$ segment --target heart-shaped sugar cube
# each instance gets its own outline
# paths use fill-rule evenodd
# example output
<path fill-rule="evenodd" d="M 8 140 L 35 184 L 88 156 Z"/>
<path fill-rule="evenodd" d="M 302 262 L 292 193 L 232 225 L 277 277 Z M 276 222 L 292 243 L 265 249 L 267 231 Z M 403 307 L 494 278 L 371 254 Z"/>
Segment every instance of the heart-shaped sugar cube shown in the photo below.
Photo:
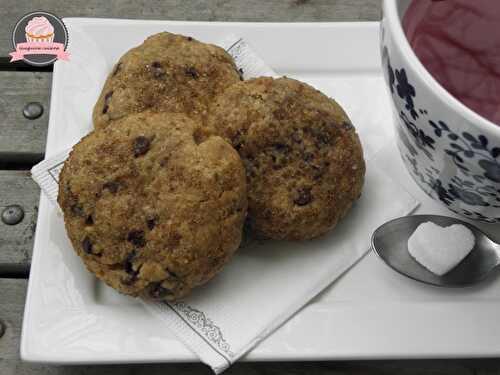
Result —
<path fill-rule="evenodd" d="M 447 273 L 457 266 L 470 252 L 473 248 L 475 244 L 475 239 L 474 235 L 466 226 L 458 224 L 454 224 L 448 227 L 441 227 L 432 222 L 427 222 L 419 225 L 408 241 L 408 250 L 411 256 L 418 262 L 430 271 L 437 275 L 441 276 Z"/>

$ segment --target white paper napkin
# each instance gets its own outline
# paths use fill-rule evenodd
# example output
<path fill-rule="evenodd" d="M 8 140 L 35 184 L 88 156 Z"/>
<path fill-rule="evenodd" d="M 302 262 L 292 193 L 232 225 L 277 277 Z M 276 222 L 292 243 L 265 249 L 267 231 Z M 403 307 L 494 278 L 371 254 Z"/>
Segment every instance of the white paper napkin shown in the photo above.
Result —
<path fill-rule="evenodd" d="M 254 347 L 298 311 L 314 297 L 361 259 L 370 248 L 370 236 L 374 229 L 386 221 L 409 213 L 418 205 L 417 201 L 382 171 L 375 156 L 367 162 L 367 172 L 362 196 L 347 216 L 331 233 L 317 240 L 300 242 L 284 242 L 272 241 L 251 243 L 241 248 L 222 272 L 206 285 L 197 289 L 185 300 L 172 303 L 142 301 L 147 310 L 151 312 L 191 350 L 218 374 Z M 235 59 L 245 78 L 261 75 L 276 75 L 251 49 L 242 39 L 232 37 L 220 43 Z M 32 176 L 51 200 L 56 203 L 58 175 L 68 150 L 38 164 L 32 170 Z M 374 149 L 381 149 L 383 145 L 367 145 Z"/>

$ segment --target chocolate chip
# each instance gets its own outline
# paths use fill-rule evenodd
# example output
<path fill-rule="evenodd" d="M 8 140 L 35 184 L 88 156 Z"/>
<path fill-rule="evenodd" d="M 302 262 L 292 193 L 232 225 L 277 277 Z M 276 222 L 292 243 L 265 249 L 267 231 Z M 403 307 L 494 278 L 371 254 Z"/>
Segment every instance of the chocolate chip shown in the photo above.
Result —
<path fill-rule="evenodd" d="M 161 77 L 165 76 L 166 73 L 160 62 L 155 61 L 151 63 L 151 70 L 154 78 L 161 78 Z"/>
<path fill-rule="evenodd" d="M 196 145 L 198 145 L 203 142 L 206 138 L 206 136 L 203 131 L 202 129 L 198 128 L 193 132 L 193 139 Z"/>
<path fill-rule="evenodd" d="M 192 41 L 194 39 L 192 37 L 188 36 L 187 39 L 188 41 Z"/>
<path fill-rule="evenodd" d="M 155 299 L 161 299 L 172 293 L 169 289 L 164 288 L 160 283 L 152 283 L 151 285 L 150 283 L 149 294 L 150 296 Z"/>
<path fill-rule="evenodd" d="M 87 235 L 82 242 L 82 247 L 85 253 L 90 254 L 92 254 L 93 246 L 93 245 L 89 237 Z"/>
<path fill-rule="evenodd" d="M 136 282 L 138 280 L 137 275 L 133 274 L 132 275 L 128 275 L 121 278 L 120 280 L 123 285 L 129 286 Z"/>
<path fill-rule="evenodd" d="M 134 230 L 130 232 L 129 232 L 127 237 L 127 241 L 131 242 L 134 246 L 139 247 L 144 247 L 146 243 L 146 241 L 144 237 L 144 232 L 141 230 Z"/>
<path fill-rule="evenodd" d="M 148 219 L 146 221 L 147 226 L 149 230 L 153 230 L 157 223 L 157 217 L 152 218 Z"/>
<path fill-rule="evenodd" d="M 82 216 L 84 212 L 83 207 L 78 203 L 73 203 L 75 204 L 71 205 L 70 209 L 73 214 L 77 216 Z"/>
<path fill-rule="evenodd" d="M 176 273 L 169 269 L 166 269 L 167 273 L 174 278 L 178 278 L 179 277 Z"/>
<path fill-rule="evenodd" d="M 312 161 L 314 157 L 312 153 L 305 153 L 303 157 L 304 161 L 308 162 Z"/>
<path fill-rule="evenodd" d="M 113 181 L 109 181 L 103 184 L 103 190 L 108 190 L 113 194 L 114 194 L 118 191 L 120 187 L 120 183 L 118 181 L 112 180 Z"/>
<path fill-rule="evenodd" d="M 85 224 L 90 226 L 91 225 L 95 224 L 94 223 L 92 215 L 88 215 L 85 221 Z"/>
<path fill-rule="evenodd" d="M 315 164 L 310 164 L 310 167 L 313 171 L 315 173 L 314 176 L 317 176 L 321 177 L 323 175 L 324 171 L 321 167 Z M 314 177 L 316 178 L 318 177 Z"/>
<path fill-rule="evenodd" d="M 285 154 L 288 150 L 288 146 L 284 144 L 280 143 L 277 143 L 273 145 L 273 148 L 279 152 L 285 152 Z"/>
<path fill-rule="evenodd" d="M 326 145 L 329 145 L 331 142 L 330 134 L 319 131 L 315 131 L 314 130 L 313 135 L 319 143 Z"/>
<path fill-rule="evenodd" d="M 102 112 L 104 114 L 106 114 L 108 112 L 109 108 L 109 102 L 113 94 L 113 91 L 111 91 L 107 93 L 104 98 L 104 106 Z"/>
<path fill-rule="evenodd" d="M 192 77 L 193 79 L 197 79 L 199 78 L 199 74 L 197 70 L 193 67 L 190 67 L 185 70 L 185 74 Z"/>
<path fill-rule="evenodd" d="M 240 81 L 244 81 L 243 74 L 243 69 L 241 68 L 237 69 L 236 70 L 239 76 Z"/>
<path fill-rule="evenodd" d="M 311 188 L 302 188 L 297 191 L 297 194 L 295 200 L 294 198 L 294 203 L 299 206 L 303 206 L 309 204 L 312 200 Z"/>
<path fill-rule="evenodd" d="M 171 233 L 168 239 L 168 244 L 171 246 L 177 246 L 179 245 L 181 240 L 182 240 L 182 236 L 177 232 L 172 232 L 174 233 Z"/>
<path fill-rule="evenodd" d="M 124 263 L 124 267 L 125 271 L 129 274 L 136 275 L 137 273 L 138 272 L 133 269 L 133 260 L 136 256 L 137 254 L 135 250 L 132 250 L 127 256 Z"/>
<path fill-rule="evenodd" d="M 115 67 L 113 71 L 112 76 L 115 76 L 121 69 L 122 64 L 123 63 L 119 62 L 115 65 Z"/>
<path fill-rule="evenodd" d="M 150 146 L 150 140 L 144 136 L 140 136 L 136 138 L 135 138 L 133 146 L 134 154 L 135 158 L 136 157 L 146 154 L 149 150 Z"/>
<path fill-rule="evenodd" d="M 350 130 L 353 129 L 353 126 L 350 122 L 344 121 L 341 125 L 342 128 L 346 130 Z"/>

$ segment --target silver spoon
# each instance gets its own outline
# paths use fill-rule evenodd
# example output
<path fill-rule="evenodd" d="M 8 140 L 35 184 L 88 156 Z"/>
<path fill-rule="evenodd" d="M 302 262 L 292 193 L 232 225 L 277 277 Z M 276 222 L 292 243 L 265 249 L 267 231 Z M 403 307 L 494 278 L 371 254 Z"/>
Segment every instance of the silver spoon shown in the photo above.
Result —
<path fill-rule="evenodd" d="M 414 215 L 395 219 L 384 224 L 375 230 L 372 236 L 372 249 L 384 262 L 397 272 L 410 278 L 428 284 L 444 287 L 465 287 L 480 282 L 487 278 L 500 263 L 500 245 L 492 240 L 480 230 L 472 225 L 457 219 L 450 217 L 434 215 Z M 435 275 L 417 262 L 408 252 L 407 243 L 409 238 L 420 224 L 429 221 L 433 222 L 438 225 L 444 227 L 454 224 L 461 224 L 469 228 L 475 236 L 475 245 L 473 249 L 459 265 L 443 276 Z"/>

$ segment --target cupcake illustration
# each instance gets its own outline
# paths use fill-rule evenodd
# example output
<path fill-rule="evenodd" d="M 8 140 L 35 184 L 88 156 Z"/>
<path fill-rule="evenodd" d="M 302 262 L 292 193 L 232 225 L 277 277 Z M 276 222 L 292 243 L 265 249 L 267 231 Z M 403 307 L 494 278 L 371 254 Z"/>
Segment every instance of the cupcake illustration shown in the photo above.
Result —
<path fill-rule="evenodd" d="M 47 18 L 43 16 L 39 16 L 31 19 L 28 23 L 25 29 L 25 34 L 27 42 L 53 42 L 54 36 L 54 28 Z"/>

